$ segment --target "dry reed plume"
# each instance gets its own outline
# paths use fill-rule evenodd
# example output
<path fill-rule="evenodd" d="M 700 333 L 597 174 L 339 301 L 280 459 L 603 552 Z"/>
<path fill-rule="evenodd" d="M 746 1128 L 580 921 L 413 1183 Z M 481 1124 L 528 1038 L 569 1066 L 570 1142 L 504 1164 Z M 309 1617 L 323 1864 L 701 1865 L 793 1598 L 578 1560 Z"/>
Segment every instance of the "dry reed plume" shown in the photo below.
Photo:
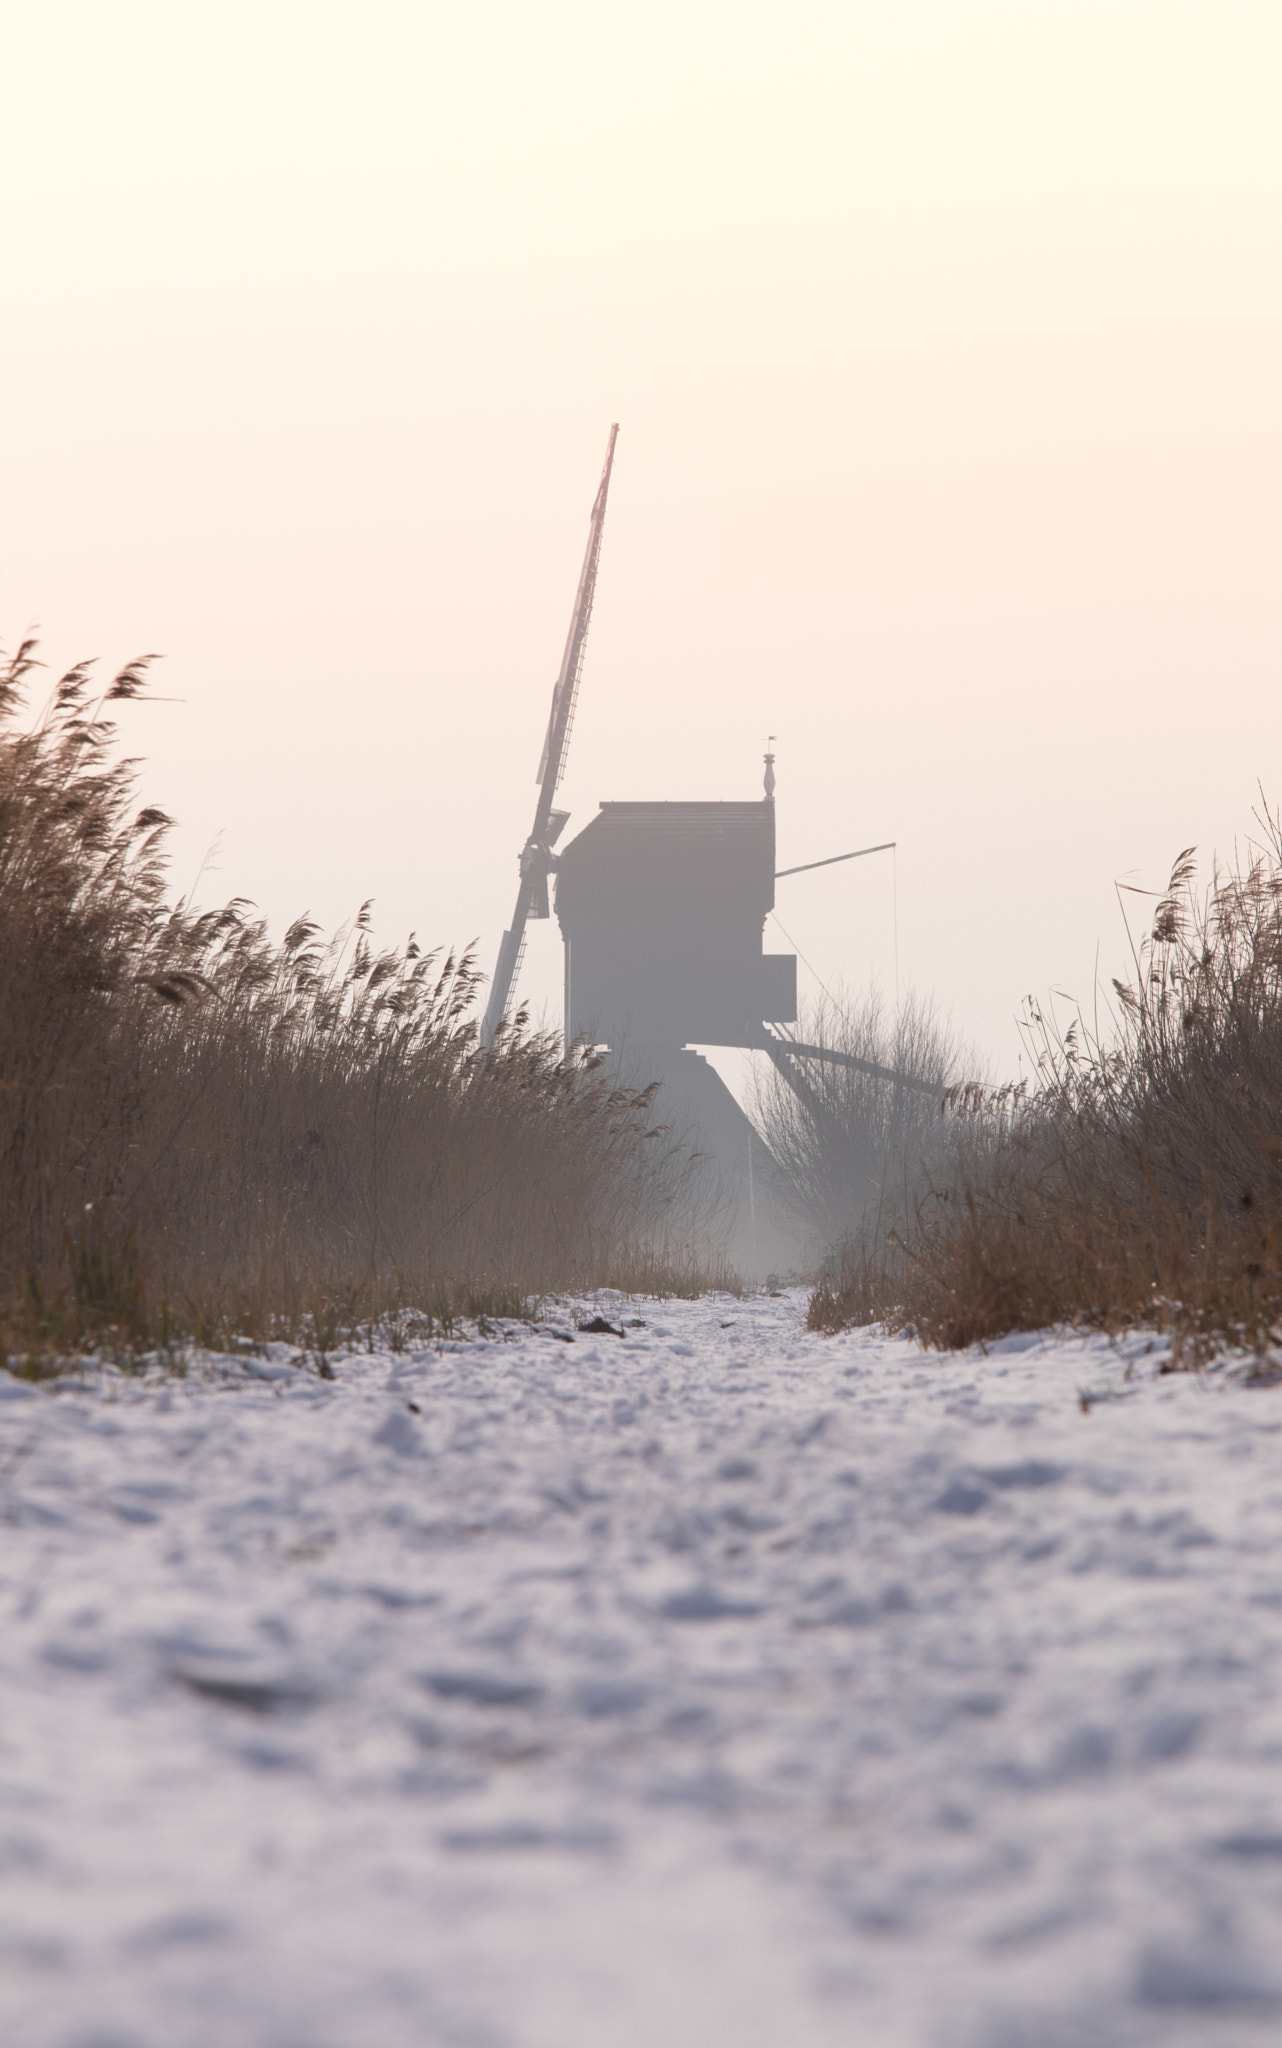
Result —
<path fill-rule="evenodd" d="M 207 912 L 166 898 L 165 813 L 150 806 L 134 812 L 134 764 L 116 758 L 109 707 L 143 692 L 147 663 L 130 664 L 95 702 L 88 664 L 67 673 L 35 730 L 17 729 L 35 649 L 27 642 L 0 672 L 0 1288 L 10 1347 L 73 1341 L 113 1325 L 133 1342 L 214 1319 L 258 1328 L 344 1297 L 369 1309 L 412 1295 L 512 1307 L 529 1291 L 600 1285 L 634 1272 L 659 1277 L 680 1224 L 683 1163 L 651 1121 L 649 1092 L 614 1089 L 581 1053 L 568 1058 L 518 1016 L 481 1058 L 473 1013 L 479 979 L 470 955 L 375 950 L 366 908 L 331 944 L 303 917 L 276 944 L 244 900 Z"/>
<path fill-rule="evenodd" d="M 1282 1336 L 1282 818 L 1259 813 L 1263 842 L 1244 863 L 1216 871 L 1205 894 L 1196 891 L 1192 848 L 1179 856 L 1128 984 L 1114 983 L 1119 1009 L 1111 1039 L 1077 1018 L 1062 1039 L 1035 1007 L 1027 1026 L 1036 1069 L 1032 1088 L 954 1090 L 946 1102 L 949 1151 L 907 1227 L 872 1247 L 849 1248 L 842 1272 L 815 1291 L 811 1325 L 831 1329 L 857 1319 L 913 1325 L 926 1343 L 954 1346 L 1065 1320 L 1108 1329 L 1143 1322 L 1174 1331 L 1176 1360 L 1194 1364 L 1228 1342 L 1267 1352 Z"/>

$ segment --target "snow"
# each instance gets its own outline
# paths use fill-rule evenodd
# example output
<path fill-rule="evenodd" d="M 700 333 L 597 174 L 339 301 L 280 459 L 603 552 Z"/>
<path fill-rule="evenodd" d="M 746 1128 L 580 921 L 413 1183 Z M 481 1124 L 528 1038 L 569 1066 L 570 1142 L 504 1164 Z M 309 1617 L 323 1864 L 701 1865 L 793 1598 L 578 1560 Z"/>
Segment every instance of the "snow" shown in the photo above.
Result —
<path fill-rule="evenodd" d="M 1251 1389 L 1241 1370 L 1163 1377 L 1161 1343 L 1040 1336 L 941 1359 L 871 1332 L 812 1337 L 798 1294 L 605 1306 L 625 1335 L 507 1331 L 451 1346 L 336 1356 L 330 1382 L 282 1345 L 261 1359 L 196 1357 L 184 1378 L 98 1368 L 37 1388 L 0 1373 L 0 2040 L 24 2048 L 836 2048 L 1223 2048 L 1278 2039 L 1282 2023 L 1282 1390 Z"/>

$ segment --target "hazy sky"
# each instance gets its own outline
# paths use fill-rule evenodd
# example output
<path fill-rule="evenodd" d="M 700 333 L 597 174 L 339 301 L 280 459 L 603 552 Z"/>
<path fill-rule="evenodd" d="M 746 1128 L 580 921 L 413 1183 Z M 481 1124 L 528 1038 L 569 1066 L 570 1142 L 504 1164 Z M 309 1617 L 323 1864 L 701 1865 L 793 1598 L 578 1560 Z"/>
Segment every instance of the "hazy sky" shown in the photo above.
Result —
<path fill-rule="evenodd" d="M 1002 1073 L 1015 1070 L 1020 998 L 1056 985 L 1083 998 L 1125 958 L 1114 879 L 1157 883 L 1181 846 L 1230 849 L 1263 785 L 1281 801 L 1282 7 L 1274 0 L 929 0 L 444 5 L 40 0 L 3 31 L 0 638 L 38 629 L 51 665 L 162 650 L 157 690 L 184 701 L 125 710 L 127 748 L 146 757 L 145 794 L 179 815 L 174 881 L 185 890 L 217 837 L 200 896 L 250 895 L 280 924 L 304 908 L 334 924 L 372 894 L 380 937 L 480 941 L 487 969 L 510 912 L 545 723 L 609 423 L 622 425 L 592 638 L 564 796 L 576 831 L 604 798 L 740 798 L 758 795 L 766 733 L 777 732 L 781 865 L 897 838 L 899 978 L 936 993 Z M 884 857 L 780 883 L 779 915 L 820 977 L 893 984 L 892 870 Z M 533 928 L 525 991 L 560 1000 L 556 923 Z"/>

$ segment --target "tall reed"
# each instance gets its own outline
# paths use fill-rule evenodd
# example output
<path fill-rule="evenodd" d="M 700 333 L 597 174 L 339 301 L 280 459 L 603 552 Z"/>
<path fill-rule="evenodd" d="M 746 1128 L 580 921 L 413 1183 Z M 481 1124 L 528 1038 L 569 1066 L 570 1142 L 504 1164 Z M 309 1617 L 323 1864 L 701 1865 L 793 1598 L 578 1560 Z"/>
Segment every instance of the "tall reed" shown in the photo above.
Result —
<path fill-rule="evenodd" d="M 135 803 L 135 764 L 118 757 L 111 707 L 144 692 L 147 663 L 130 663 L 97 698 L 88 664 L 65 674 L 34 729 L 19 724 L 36 652 L 27 642 L 0 672 L 0 1287 L 10 1322 L 71 1310 L 83 1328 L 111 1315 L 142 1327 L 159 1312 L 215 1301 L 261 1316 L 342 1287 L 423 1287 L 461 1278 L 521 1292 L 605 1283 L 615 1270 L 655 1266 L 689 1234 L 682 1199 L 688 1170 L 651 1115 L 652 1090 L 613 1087 L 594 1062 L 513 1019 L 481 1057 L 474 1015 L 480 977 L 471 955 L 375 947 L 369 905 L 331 942 L 304 916 L 277 943 L 245 900 L 206 911 L 166 895 L 165 812 Z"/>
<path fill-rule="evenodd" d="M 1193 848 L 1179 855 L 1127 982 L 1114 982 L 1118 1010 L 1108 1032 L 1076 1017 L 1063 1037 L 1035 1006 L 1026 1021 L 1034 1068 L 1032 1085 L 1014 1090 L 955 1089 L 945 1103 L 950 1145 L 928 1192 L 873 1271 L 849 1256 L 844 1274 L 818 1289 L 810 1310 L 815 1327 L 835 1327 L 858 1316 L 914 1325 L 926 1342 L 952 1346 L 1067 1319 L 1105 1328 L 1151 1322 L 1175 1332 L 1177 1356 L 1194 1363 L 1225 1342 L 1267 1349 L 1282 1338 L 1282 817 L 1264 808 L 1258 815 L 1260 843 L 1231 869 L 1217 866 L 1205 892 L 1196 887 Z"/>

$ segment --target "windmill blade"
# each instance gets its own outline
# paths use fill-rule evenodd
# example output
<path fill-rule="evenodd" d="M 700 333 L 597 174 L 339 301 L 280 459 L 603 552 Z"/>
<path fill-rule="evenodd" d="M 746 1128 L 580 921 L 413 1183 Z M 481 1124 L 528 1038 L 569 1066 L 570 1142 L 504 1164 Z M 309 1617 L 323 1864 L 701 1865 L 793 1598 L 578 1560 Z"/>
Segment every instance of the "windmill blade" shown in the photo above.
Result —
<path fill-rule="evenodd" d="M 610 479 L 619 427 L 616 422 L 611 428 L 601 480 L 590 517 L 589 535 L 558 679 L 554 689 L 551 711 L 536 780 L 540 785 L 540 807 L 545 828 L 555 790 L 561 779 L 577 697 L 595 586 Z"/>
<path fill-rule="evenodd" d="M 506 1013 L 523 952 L 528 919 L 549 917 L 548 878 L 553 862 L 551 847 L 569 814 L 553 810 L 553 799 L 562 777 L 577 698 L 595 589 L 609 486 L 619 426 L 612 424 L 602 474 L 591 512 L 587 545 L 556 685 L 537 778 L 539 791 L 533 827 L 520 856 L 520 883 L 512 924 L 503 936 L 481 1031 L 482 1044 L 488 1046 Z"/>

